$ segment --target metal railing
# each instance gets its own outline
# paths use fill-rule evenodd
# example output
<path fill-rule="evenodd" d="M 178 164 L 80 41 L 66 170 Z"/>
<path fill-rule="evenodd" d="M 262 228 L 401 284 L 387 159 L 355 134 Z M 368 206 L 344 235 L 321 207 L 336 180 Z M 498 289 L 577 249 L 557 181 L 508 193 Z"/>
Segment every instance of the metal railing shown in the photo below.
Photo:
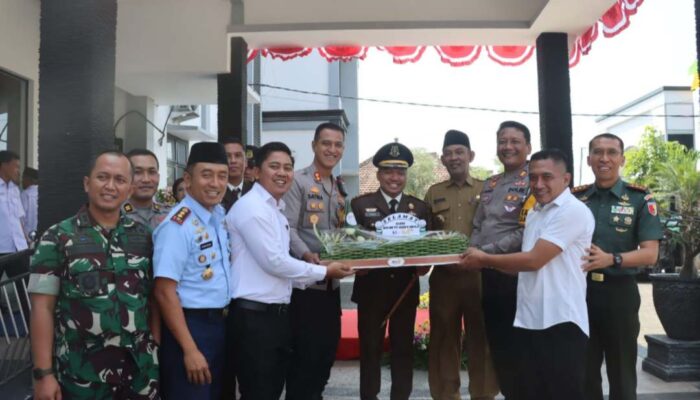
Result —
<path fill-rule="evenodd" d="M 0 257 L 0 387 L 32 366 L 29 333 L 29 323 L 31 307 L 27 289 L 27 281 L 29 273 L 26 269 L 18 274 L 15 269 L 11 275 L 6 267 L 10 265 L 15 265 L 19 262 L 27 267 L 31 251 L 24 251 Z M 2 271 L 7 272 L 12 277 L 2 280 Z"/>

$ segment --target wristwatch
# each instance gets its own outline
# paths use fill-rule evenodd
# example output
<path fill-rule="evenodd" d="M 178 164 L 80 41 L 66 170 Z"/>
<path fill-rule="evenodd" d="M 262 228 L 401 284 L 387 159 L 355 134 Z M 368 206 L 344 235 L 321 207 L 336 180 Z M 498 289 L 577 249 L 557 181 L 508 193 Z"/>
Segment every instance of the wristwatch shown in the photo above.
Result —
<path fill-rule="evenodd" d="M 613 253 L 613 268 L 621 268 L 623 260 L 623 259 L 620 253 Z"/>
<path fill-rule="evenodd" d="M 32 370 L 32 375 L 35 380 L 39 380 L 49 375 L 53 375 L 55 372 L 53 368 L 39 369 L 41 368 L 36 368 Z"/>

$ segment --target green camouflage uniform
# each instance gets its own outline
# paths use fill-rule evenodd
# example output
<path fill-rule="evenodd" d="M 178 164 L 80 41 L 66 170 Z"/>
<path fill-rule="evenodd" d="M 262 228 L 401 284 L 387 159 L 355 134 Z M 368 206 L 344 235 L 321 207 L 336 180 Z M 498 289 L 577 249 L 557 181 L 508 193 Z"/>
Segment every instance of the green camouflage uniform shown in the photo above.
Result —
<path fill-rule="evenodd" d="M 149 316 L 148 300 L 152 287 L 152 241 L 150 228 L 122 215 L 117 227 L 109 232 L 100 227 L 89 215 L 86 207 L 76 215 L 53 226 L 44 233 L 31 261 L 29 292 L 56 296 L 54 339 L 54 365 L 64 398 L 105 399 L 119 398 L 138 399 L 158 399 L 158 369 L 157 348 L 147 324 Z"/>

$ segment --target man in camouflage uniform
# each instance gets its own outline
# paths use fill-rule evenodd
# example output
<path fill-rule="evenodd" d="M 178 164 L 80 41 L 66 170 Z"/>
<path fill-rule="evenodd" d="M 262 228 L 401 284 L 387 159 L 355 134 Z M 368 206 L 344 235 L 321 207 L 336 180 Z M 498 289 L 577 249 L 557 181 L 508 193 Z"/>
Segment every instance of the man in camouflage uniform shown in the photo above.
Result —
<path fill-rule="evenodd" d="M 595 183 L 574 188 L 572 193 L 589 207 L 595 218 L 596 224 L 591 247 L 582 267 L 587 273 L 587 300 L 590 328 L 585 375 L 585 397 L 590 400 L 603 400 L 601 368 L 604 358 L 609 382 L 609 400 L 636 400 L 636 382 L 637 338 L 641 329 L 638 314 L 641 300 L 635 277 L 639 267 L 653 264 L 657 261 L 659 241 L 663 235 L 655 201 L 650 193 L 644 188 L 620 180 L 619 169 L 624 163 L 624 144 L 620 138 L 610 133 L 595 136 L 590 142 L 588 162 L 595 176 Z"/>
<path fill-rule="evenodd" d="M 152 246 L 150 229 L 120 213 L 120 207 L 130 191 L 132 173 L 128 159 L 123 154 L 111 151 L 103 153 L 96 158 L 88 176 L 83 179 L 89 202 L 75 215 L 49 228 L 42 237 L 31 262 L 29 288 L 32 304 L 31 329 L 35 399 L 152 399 L 159 398 L 157 345 L 152 334 L 158 332 L 158 316 L 151 313 L 150 297 L 152 278 L 151 258 Z"/>
<path fill-rule="evenodd" d="M 531 151 L 529 128 L 515 121 L 504 121 L 499 127 L 497 134 L 497 154 L 504 167 L 504 172 L 490 177 L 485 183 L 480 195 L 480 200 L 474 219 L 470 245 L 478 248 L 489 254 L 501 254 L 519 252 L 521 248 L 525 219 L 528 211 L 534 206 L 535 200 L 529 193 L 528 163 L 527 158 Z M 481 273 L 482 279 L 482 305 L 487 336 L 495 370 L 501 391 L 506 399 L 516 398 L 516 379 L 518 367 L 519 337 L 513 325 L 516 309 L 517 275 L 503 273 L 494 269 L 483 269 Z"/>
<path fill-rule="evenodd" d="M 132 165 L 134 177 L 132 185 L 133 191 L 129 200 L 125 202 L 122 206 L 123 211 L 132 219 L 143 224 L 148 225 L 153 231 L 159 225 L 168 214 L 170 210 L 169 206 L 156 202 L 154 198 L 159 186 L 159 164 L 157 158 L 154 153 L 146 149 L 135 149 L 126 154 Z"/>

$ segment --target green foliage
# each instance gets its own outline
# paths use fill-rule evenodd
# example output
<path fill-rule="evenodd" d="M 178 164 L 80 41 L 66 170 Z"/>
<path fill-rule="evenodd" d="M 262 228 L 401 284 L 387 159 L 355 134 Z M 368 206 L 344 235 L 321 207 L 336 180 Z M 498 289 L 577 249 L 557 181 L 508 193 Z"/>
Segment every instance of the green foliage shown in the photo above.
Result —
<path fill-rule="evenodd" d="M 644 133 L 641 138 L 638 146 L 626 151 L 625 155 L 626 161 L 622 173 L 626 179 L 637 184 L 650 187 L 654 186 L 655 175 L 652 173 L 658 169 L 660 165 L 668 159 L 670 153 L 677 152 L 684 147 L 676 142 L 667 142 L 662 133 L 652 126 L 647 126 Z"/>
<path fill-rule="evenodd" d="M 700 157 L 700 153 L 694 150 L 688 150 L 682 146 L 668 146 L 665 160 L 660 161 L 653 166 L 652 173 L 651 186 L 658 198 L 667 200 L 674 196 L 676 200 L 677 212 L 680 217 L 680 228 L 678 232 L 673 232 L 673 241 L 681 244 L 684 251 L 684 263 L 680 278 L 687 279 L 693 279 L 697 277 L 697 271 L 693 264 L 693 259 L 700 251 L 700 173 L 697 169 L 697 164 Z"/>
<path fill-rule="evenodd" d="M 470 166 L 469 171 L 469 172 L 472 177 L 477 178 L 481 180 L 485 180 L 494 174 L 493 171 L 483 167 L 479 166 Z"/>
<path fill-rule="evenodd" d="M 407 182 L 405 192 L 409 193 L 421 199 L 423 199 L 427 190 L 432 184 L 436 183 L 436 178 L 434 172 L 438 162 L 437 158 L 426 150 L 422 148 L 418 148 L 414 149 L 411 149 L 414 158 L 414 162 L 412 166 L 408 171 Z"/>

